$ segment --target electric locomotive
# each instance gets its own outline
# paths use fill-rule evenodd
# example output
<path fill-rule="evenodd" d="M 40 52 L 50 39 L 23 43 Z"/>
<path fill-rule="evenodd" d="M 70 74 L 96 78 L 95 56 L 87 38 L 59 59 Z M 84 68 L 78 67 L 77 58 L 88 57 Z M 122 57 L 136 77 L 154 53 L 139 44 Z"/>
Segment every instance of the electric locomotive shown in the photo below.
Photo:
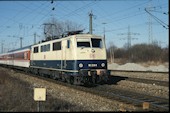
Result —
<path fill-rule="evenodd" d="M 30 59 L 29 67 L 22 67 L 26 70 L 41 76 L 48 77 L 55 79 L 59 79 L 63 81 L 66 81 L 72 84 L 79 84 L 77 85 L 89 83 L 95 84 L 93 83 L 107 82 L 108 78 L 106 49 L 105 42 L 103 37 L 91 34 L 84 34 L 80 33 L 83 31 L 72 31 L 62 35 L 61 38 L 56 38 L 49 40 L 43 41 L 36 44 L 30 46 L 30 52 L 28 52 L 30 56 L 29 55 Z M 13 66 L 15 66 L 14 63 Z"/>

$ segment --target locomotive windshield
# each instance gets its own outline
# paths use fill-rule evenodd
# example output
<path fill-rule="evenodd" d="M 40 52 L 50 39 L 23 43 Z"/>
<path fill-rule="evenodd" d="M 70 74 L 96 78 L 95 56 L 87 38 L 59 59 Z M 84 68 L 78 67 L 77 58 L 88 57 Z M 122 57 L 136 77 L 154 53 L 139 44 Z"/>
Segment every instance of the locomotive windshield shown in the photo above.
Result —
<path fill-rule="evenodd" d="M 93 38 L 89 39 L 82 39 L 78 38 L 77 41 L 77 47 L 87 47 L 98 48 L 102 48 L 102 39 Z M 91 43 L 91 44 L 90 45 L 90 43 Z"/>
<path fill-rule="evenodd" d="M 98 48 L 102 48 L 102 40 L 101 39 L 97 39 L 93 38 L 91 39 L 92 45 L 92 47 Z"/>
<path fill-rule="evenodd" d="M 77 39 L 77 47 L 90 47 L 90 40 L 88 39 Z"/>

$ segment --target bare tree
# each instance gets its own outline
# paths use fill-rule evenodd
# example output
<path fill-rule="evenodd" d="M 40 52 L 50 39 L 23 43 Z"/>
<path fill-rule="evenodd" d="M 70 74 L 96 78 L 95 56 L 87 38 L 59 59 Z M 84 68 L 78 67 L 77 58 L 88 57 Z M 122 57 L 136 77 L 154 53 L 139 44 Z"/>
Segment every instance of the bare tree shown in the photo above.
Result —
<path fill-rule="evenodd" d="M 73 31 L 82 29 L 84 28 L 80 25 L 78 25 L 78 24 L 71 21 L 67 21 L 69 20 L 63 22 L 61 21 L 56 20 L 58 19 L 52 18 L 43 24 L 44 26 L 44 33 L 45 37 L 47 40 L 52 39 L 58 36 L 67 31 Z"/>
<path fill-rule="evenodd" d="M 110 59 L 110 62 L 113 63 L 114 61 L 114 50 L 117 48 L 112 41 L 110 43 L 109 41 L 109 46 L 107 54 L 109 59 Z"/>

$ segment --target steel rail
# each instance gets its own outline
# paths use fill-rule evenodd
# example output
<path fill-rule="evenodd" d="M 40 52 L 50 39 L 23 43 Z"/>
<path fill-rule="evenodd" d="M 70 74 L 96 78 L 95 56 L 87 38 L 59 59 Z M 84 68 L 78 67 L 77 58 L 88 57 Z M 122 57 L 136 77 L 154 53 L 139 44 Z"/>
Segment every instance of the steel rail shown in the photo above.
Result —
<path fill-rule="evenodd" d="M 132 70 L 116 70 L 112 69 L 114 70 L 109 70 L 107 71 L 114 72 L 128 72 L 141 73 L 157 73 L 168 74 L 170 72 L 168 71 L 169 72 L 161 71 L 151 71 L 153 70 L 146 71 Z"/>

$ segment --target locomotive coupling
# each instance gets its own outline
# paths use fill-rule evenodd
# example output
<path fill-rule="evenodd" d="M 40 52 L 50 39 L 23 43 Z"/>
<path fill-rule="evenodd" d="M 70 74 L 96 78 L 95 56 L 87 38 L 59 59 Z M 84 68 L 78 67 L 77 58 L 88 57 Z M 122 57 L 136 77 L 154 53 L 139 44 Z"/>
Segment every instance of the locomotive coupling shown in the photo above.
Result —
<path fill-rule="evenodd" d="M 104 69 L 97 69 L 96 72 L 97 70 L 97 75 L 101 76 L 106 74 L 106 70 Z"/>
<path fill-rule="evenodd" d="M 96 75 L 101 76 L 105 75 L 107 72 L 105 69 L 98 69 L 96 70 L 89 70 L 88 72 L 88 76 Z"/>

